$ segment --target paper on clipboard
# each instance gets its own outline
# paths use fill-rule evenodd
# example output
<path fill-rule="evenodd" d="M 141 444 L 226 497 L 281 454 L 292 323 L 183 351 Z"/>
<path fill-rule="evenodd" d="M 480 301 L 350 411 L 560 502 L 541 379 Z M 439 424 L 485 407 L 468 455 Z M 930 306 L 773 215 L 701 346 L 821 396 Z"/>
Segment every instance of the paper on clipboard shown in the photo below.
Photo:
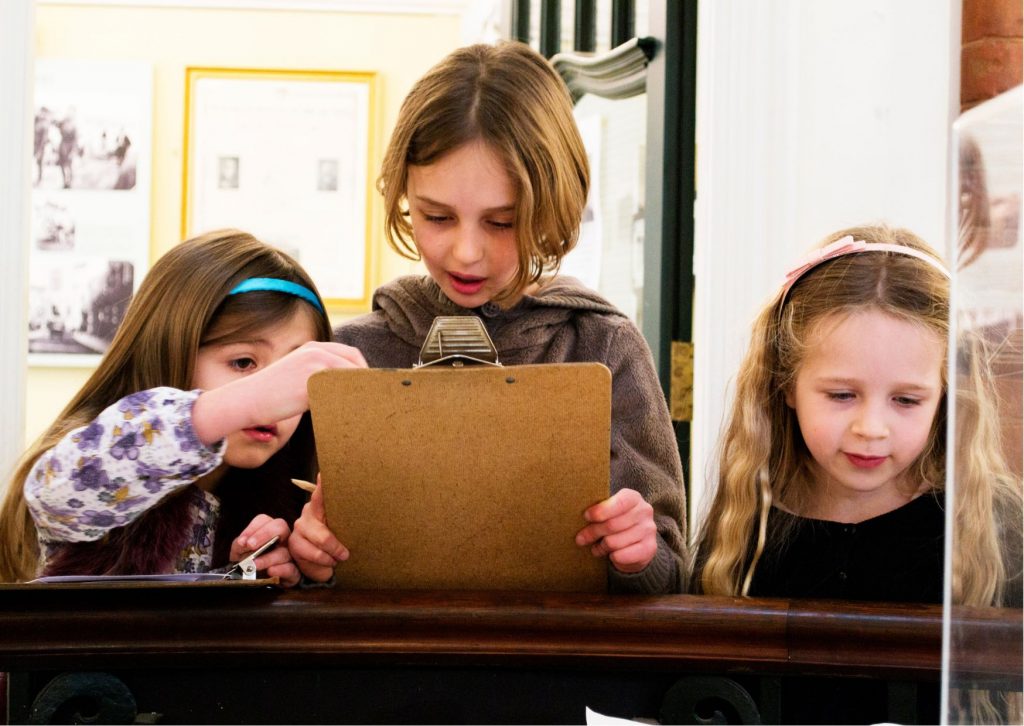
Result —
<path fill-rule="evenodd" d="M 339 586 L 348 588 L 477 589 L 605 592 L 607 564 L 573 542 L 584 523 L 583 510 L 609 495 L 610 371 L 598 362 L 537 365 L 449 368 L 330 370 L 315 374 L 309 381 L 310 404 L 329 524 L 352 555 L 335 569 Z"/>
<path fill-rule="evenodd" d="M 276 576 L 256 579 L 229 579 L 213 573 L 180 573 L 163 575 L 85 576 L 48 576 L 22 583 L 0 583 L 0 591 L 49 590 L 69 589 L 84 590 L 130 589 L 135 590 L 212 588 L 217 589 L 262 588 L 279 586 L 280 578 Z"/>

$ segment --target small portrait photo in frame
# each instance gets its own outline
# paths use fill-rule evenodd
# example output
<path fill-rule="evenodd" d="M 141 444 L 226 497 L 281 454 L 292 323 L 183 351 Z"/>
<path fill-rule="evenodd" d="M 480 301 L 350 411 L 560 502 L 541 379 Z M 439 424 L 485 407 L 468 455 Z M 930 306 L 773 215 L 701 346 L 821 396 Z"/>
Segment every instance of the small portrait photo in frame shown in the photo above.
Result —
<path fill-rule="evenodd" d="M 369 228 L 374 152 L 372 147 L 377 84 L 375 73 L 319 70 L 278 70 L 190 67 L 186 69 L 186 106 L 182 239 L 216 228 L 240 228 L 291 254 L 310 272 L 328 306 L 357 309 L 366 305 L 370 292 Z"/>
<path fill-rule="evenodd" d="M 236 156 L 221 156 L 218 160 L 218 189 L 239 189 L 239 158 Z"/>
<path fill-rule="evenodd" d="M 317 191 L 336 191 L 338 187 L 338 160 L 334 159 L 322 159 L 318 161 Z"/>

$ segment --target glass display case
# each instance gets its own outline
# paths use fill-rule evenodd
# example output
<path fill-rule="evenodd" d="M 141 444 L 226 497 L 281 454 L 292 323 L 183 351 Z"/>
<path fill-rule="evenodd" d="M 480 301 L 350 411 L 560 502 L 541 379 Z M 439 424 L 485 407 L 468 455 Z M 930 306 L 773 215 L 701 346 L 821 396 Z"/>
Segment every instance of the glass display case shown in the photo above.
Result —
<path fill-rule="evenodd" d="M 1021 631 L 1008 633 L 995 626 L 979 637 L 1002 643 L 1007 637 L 1016 638 L 1016 661 L 999 664 L 977 654 L 986 650 L 976 642 L 967 643 L 965 622 L 996 608 L 1021 609 L 1022 449 L 1022 282 L 1024 267 L 1021 219 L 1022 181 L 1022 87 L 1018 87 L 964 112 L 953 127 L 954 162 L 950 260 L 955 260 L 951 306 L 952 343 L 950 355 L 947 484 L 947 562 L 943 684 L 946 723 L 1021 723 Z"/>

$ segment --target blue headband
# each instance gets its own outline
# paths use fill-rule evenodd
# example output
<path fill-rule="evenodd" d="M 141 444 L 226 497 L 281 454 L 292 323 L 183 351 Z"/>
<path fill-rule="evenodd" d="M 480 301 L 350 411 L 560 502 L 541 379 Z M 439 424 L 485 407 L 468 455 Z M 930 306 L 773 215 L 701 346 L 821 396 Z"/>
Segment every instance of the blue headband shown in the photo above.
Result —
<path fill-rule="evenodd" d="M 241 293 L 256 291 L 271 291 L 289 294 L 304 299 L 322 313 L 325 311 L 316 295 L 308 288 L 292 281 L 274 278 L 250 278 L 241 282 L 228 293 L 229 296 Z"/>

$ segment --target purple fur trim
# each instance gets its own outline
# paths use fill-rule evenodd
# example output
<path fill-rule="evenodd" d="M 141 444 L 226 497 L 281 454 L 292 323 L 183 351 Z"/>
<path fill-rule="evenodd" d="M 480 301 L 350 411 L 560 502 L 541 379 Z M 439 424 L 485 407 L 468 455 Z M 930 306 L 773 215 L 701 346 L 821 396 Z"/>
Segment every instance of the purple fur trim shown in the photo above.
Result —
<path fill-rule="evenodd" d="M 43 575 L 109 575 L 164 574 L 173 572 L 180 556 L 191 535 L 191 521 L 190 504 L 202 492 L 193 486 L 189 486 L 180 493 L 169 497 L 127 526 L 115 529 L 102 539 L 94 542 L 71 542 L 61 545 L 49 559 Z"/>

